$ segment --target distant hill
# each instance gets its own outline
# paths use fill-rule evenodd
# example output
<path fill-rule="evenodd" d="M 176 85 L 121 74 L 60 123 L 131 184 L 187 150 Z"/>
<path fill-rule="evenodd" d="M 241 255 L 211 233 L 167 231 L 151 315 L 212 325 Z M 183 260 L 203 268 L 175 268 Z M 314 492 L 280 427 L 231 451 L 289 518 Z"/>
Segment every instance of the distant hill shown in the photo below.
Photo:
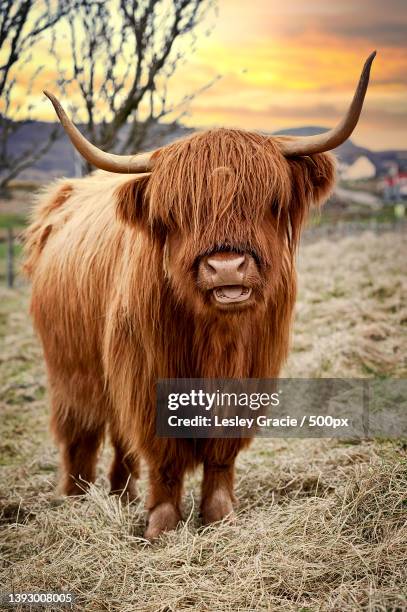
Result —
<path fill-rule="evenodd" d="M 53 178 L 64 176 L 68 177 L 75 176 L 75 170 L 78 166 L 77 154 L 61 126 L 58 124 L 59 136 L 47 153 L 31 167 L 18 174 L 18 180 L 29 181 L 47 181 Z M 55 127 L 55 123 L 34 121 L 28 121 L 21 124 L 9 146 L 9 151 L 12 156 L 20 155 L 24 151 L 32 148 L 34 142 L 40 148 Z M 145 145 L 145 150 L 153 149 L 189 134 L 195 129 L 176 124 L 158 124 L 151 129 Z M 121 140 L 126 137 L 126 129 L 121 135 Z M 81 130 L 81 124 L 77 125 Z"/>
<path fill-rule="evenodd" d="M 370 149 L 356 145 L 351 138 L 336 149 L 335 153 L 341 161 L 348 164 L 352 164 L 359 156 L 365 156 L 375 165 L 377 173 L 382 175 L 386 170 L 386 164 L 389 162 L 396 162 L 402 167 L 407 169 L 407 150 L 394 150 L 372 151 Z M 275 134 L 283 134 L 297 136 L 303 136 L 314 135 L 328 131 L 328 128 L 317 126 L 304 126 L 306 127 L 295 128 L 273 132 Z"/>
<path fill-rule="evenodd" d="M 346 142 L 336 149 L 335 153 L 343 162 L 352 163 L 361 155 L 370 155 L 371 151 L 363 147 L 356 145 L 350 138 Z M 296 136 L 305 136 L 316 135 L 328 131 L 328 128 L 317 126 L 304 126 L 306 127 L 294 128 L 273 132 L 274 135 L 282 134 Z"/>
<path fill-rule="evenodd" d="M 60 136 L 48 153 L 44 156 L 31 168 L 26 169 L 18 178 L 19 180 L 36 181 L 45 181 L 55 177 L 75 175 L 75 162 L 78 166 L 75 152 L 60 125 L 59 128 Z M 374 164 L 379 174 L 385 172 L 385 164 L 390 161 L 394 161 L 407 168 L 407 151 L 392 150 L 386 151 L 373 151 L 357 145 L 350 139 L 334 151 L 341 161 L 351 164 L 361 155 L 368 157 Z M 15 155 L 31 147 L 33 142 L 41 146 L 54 127 L 55 123 L 28 121 L 21 124 L 10 146 L 10 155 Z M 157 124 L 151 131 L 148 140 L 145 145 L 146 150 L 152 149 L 192 133 L 196 129 L 186 127 L 179 124 Z M 277 132 L 273 134 L 284 134 L 304 136 L 317 134 L 326 131 L 327 128 L 316 126 L 306 126 Z M 121 138 L 125 137 L 124 130 Z"/>

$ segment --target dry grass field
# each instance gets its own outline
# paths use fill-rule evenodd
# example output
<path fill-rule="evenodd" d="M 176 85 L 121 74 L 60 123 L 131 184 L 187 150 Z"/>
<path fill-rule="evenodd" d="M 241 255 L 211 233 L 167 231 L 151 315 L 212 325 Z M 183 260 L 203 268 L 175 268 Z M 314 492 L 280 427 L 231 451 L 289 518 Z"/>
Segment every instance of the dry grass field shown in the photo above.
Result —
<path fill-rule="evenodd" d="M 407 447 L 404 440 L 351 443 L 332 440 L 307 440 L 259 439 L 239 458 L 237 472 L 238 522 L 201 528 L 198 515 L 199 473 L 188 479 L 185 489 L 184 524 L 152 545 L 143 540 L 145 479 L 141 484 L 142 499 L 128 507 L 108 495 L 104 473 L 111 450 L 106 442 L 97 483 L 85 499 L 66 499 L 56 493 L 58 455 L 48 432 L 46 383 L 40 350 L 32 332 L 27 312 L 28 290 L 24 288 L 1 292 L 0 332 L 2 347 L 0 359 L 0 483 L 1 537 L 0 591 L 72 591 L 77 597 L 79 610 L 232 612 L 262 610 L 305 611 L 407 611 Z M 407 377 L 406 235 L 398 231 L 377 235 L 366 231 L 351 237 L 316 241 L 300 248 L 300 285 L 292 352 L 284 373 L 287 377 Z"/>

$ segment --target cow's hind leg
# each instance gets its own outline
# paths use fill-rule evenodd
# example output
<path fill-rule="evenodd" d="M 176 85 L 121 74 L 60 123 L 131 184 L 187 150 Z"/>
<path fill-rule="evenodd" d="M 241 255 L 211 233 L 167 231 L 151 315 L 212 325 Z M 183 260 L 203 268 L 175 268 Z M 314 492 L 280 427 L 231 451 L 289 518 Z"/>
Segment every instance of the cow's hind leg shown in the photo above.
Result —
<path fill-rule="evenodd" d="M 63 492 L 67 495 L 80 495 L 85 493 L 90 483 L 94 482 L 96 475 L 96 465 L 99 447 L 104 435 L 104 423 L 83 423 L 75 413 L 74 409 L 54 407 L 51 426 L 61 447 L 62 453 L 63 480 L 62 484 Z"/>
<path fill-rule="evenodd" d="M 117 494 L 125 501 L 131 501 L 137 498 L 136 482 L 139 476 L 139 458 L 133 454 L 126 452 L 125 446 L 119 436 L 112 432 L 112 442 L 114 449 L 114 458 L 111 466 L 110 473 L 111 494 Z"/>

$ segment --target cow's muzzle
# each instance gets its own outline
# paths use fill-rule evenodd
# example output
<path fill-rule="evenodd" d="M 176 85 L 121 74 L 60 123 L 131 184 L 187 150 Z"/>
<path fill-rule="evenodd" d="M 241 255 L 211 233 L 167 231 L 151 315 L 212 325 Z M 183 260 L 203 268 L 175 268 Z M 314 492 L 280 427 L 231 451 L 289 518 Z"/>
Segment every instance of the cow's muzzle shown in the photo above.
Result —
<path fill-rule="evenodd" d="M 256 263 L 252 255 L 243 253 L 227 252 L 216 252 L 201 258 L 198 267 L 198 286 L 205 291 L 211 292 L 212 298 L 216 305 L 226 306 L 230 305 L 241 304 L 250 301 L 252 296 L 253 284 L 258 278 L 258 273 Z"/>

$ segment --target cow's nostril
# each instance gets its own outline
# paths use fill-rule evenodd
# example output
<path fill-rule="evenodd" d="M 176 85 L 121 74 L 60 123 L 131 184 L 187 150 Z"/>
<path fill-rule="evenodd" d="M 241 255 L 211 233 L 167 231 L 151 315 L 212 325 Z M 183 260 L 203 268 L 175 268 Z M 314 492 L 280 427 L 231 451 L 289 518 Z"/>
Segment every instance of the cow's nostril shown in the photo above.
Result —
<path fill-rule="evenodd" d="M 216 269 L 215 265 L 208 260 L 206 262 L 206 266 L 210 274 L 212 274 L 212 275 L 217 273 L 217 269 Z"/>
<path fill-rule="evenodd" d="M 246 258 L 247 257 L 243 256 L 242 261 L 239 265 L 237 269 L 238 269 L 238 272 L 243 273 L 246 266 Z"/>

